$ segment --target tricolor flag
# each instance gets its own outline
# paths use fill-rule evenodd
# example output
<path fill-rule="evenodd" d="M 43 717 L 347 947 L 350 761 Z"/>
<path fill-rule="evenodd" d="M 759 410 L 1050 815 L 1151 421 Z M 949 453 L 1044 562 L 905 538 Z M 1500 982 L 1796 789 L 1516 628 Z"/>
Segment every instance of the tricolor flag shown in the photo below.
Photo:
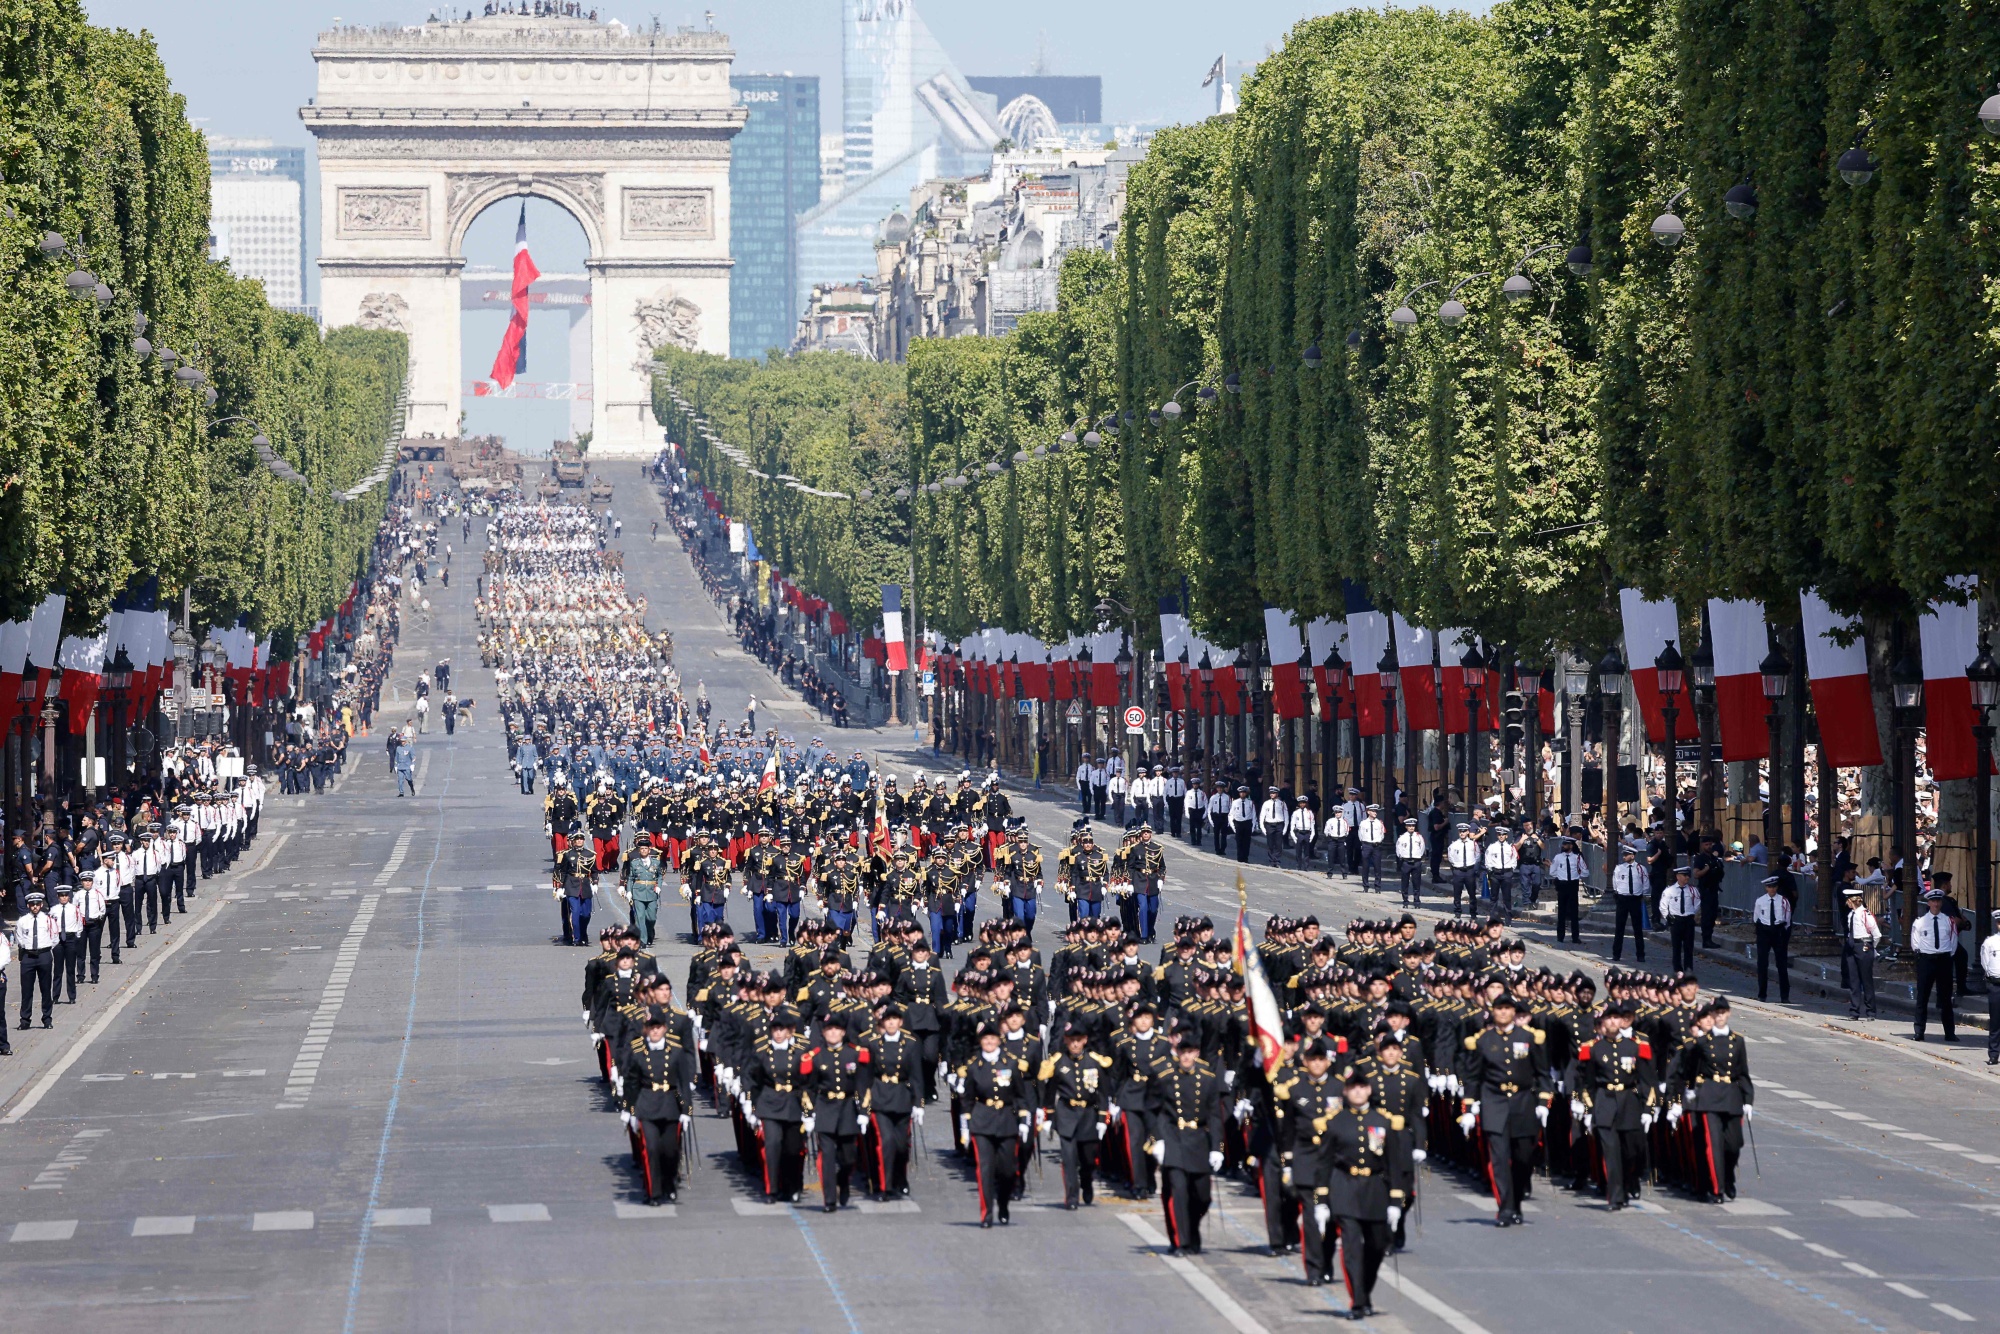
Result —
<path fill-rule="evenodd" d="M 1667 741 L 1662 696 L 1658 686 L 1656 660 L 1668 642 L 1680 640 L 1676 605 L 1670 600 L 1654 601 L 1646 599 L 1639 591 L 1627 588 L 1619 590 L 1628 673 L 1644 719 L 1646 740 L 1655 743 Z M 1685 689 L 1677 696 L 1676 739 L 1684 733 L 1693 739 L 1698 729 Z"/>
<path fill-rule="evenodd" d="M 1770 647 L 1763 606 L 1757 601 L 1709 599 L 1708 608 L 1715 663 L 1715 699 L 1724 761 L 1743 762 L 1769 757 L 1767 705 L 1762 692 L 1761 664 Z"/>
<path fill-rule="evenodd" d="M 1282 1013 L 1249 931 L 1245 885 L 1240 871 L 1237 878 L 1239 907 L 1232 947 L 1234 968 L 1244 979 L 1249 1037 L 1256 1046 L 1260 1062 L 1267 1077 L 1274 1073 L 1285 1057 Z"/>
<path fill-rule="evenodd" d="M 1800 594 L 1808 673 L 1821 741 L 1834 767 L 1873 767 L 1884 762 L 1868 673 L 1867 650 L 1858 625 L 1848 618 L 1838 617 L 1816 592 L 1808 589 Z M 1839 643 L 1835 635 L 1850 642 Z"/>
<path fill-rule="evenodd" d="M 527 371 L 527 353 L 526 342 L 530 285 L 540 275 L 528 251 L 524 200 L 517 225 L 511 294 L 512 313 L 491 373 L 491 380 L 503 389 L 511 386 L 516 376 Z"/>
<path fill-rule="evenodd" d="M 1306 717 L 1305 697 L 1297 666 L 1305 651 L 1303 637 L 1292 613 L 1280 608 L 1267 605 L 1264 609 L 1267 643 L 1267 660 L 1272 664 L 1273 702 L 1277 716 L 1296 719 Z"/>
<path fill-rule="evenodd" d="M 1399 614 L 1392 614 L 1391 623 L 1396 646 L 1404 714 L 1411 728 L 1417 730 L 1439 730 L 1441 726 L 1435 677 L 1433 673 L 1433 635 L 1429 629 L 1411 624 Z"/>
<path fill-rule="evenodd" d="M 1976 581 L 1973 576 L 1961 576 L 1948 581 L 1969 596 L 1964 604 L 1933 602 L 1919 622 L 1924 678 L 1924 697 L 1927 759 L 1937 781 L 1975 778 L 1978 750 L 1972 731 L 1977 719 L 1965 670 L 1979 653 Z"/>
<path fill-rule="evenodd" d="M 767 761 L 759 782 L 759 792 L 765 791 L 774 787 L 778 779 L 778 751 L 774 748 L 767 757 Z"/>
<path fill-rule="evenodd" d="M 1362 586 L 1344 580 L 1349 669 L 1355 695 L 1358 735 L 1368 737 L 1383 735 L 1391 723 L 1386 718 L 1379 671 L 1380 661 L 1391 639 L 1388 616 L 1375 608 Z"/>
<path fill-rule="evenodd" d="M 902 616 L 902 593 L 899 585 L 882 585 L 881 589 L 883 610 L 883 635 L 885 650 L 885 668 L 889 671 L 908 670 L 909 662 Z"/>

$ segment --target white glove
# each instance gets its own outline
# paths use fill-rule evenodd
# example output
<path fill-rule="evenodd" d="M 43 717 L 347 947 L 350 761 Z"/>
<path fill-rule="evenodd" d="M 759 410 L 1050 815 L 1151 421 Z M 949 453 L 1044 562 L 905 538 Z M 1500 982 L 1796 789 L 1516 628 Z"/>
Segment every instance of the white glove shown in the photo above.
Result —
<path fill-rule="evenodd" d="M 747 1113 L 747 1126 L 754 1132 L 760 1128 L 760 1119 L 753 1113 Z"/>
<path fill-rule="evenodd" d="M 1222 1081 L 1225 1088 L 1233 1088 L 1236 1078 L 1236 1071 L 1232 1069 L 1223 1071 Z"/>
<path fill-rule="evenodd" d="M 1401 1207 L 1393 1204 L 1387 1208 L 1387 1223 L 1392 1230 L 1399 1226 L 1404 1212 Z"/>
<path fill-rule="evenodd" d="M 1156 1140 L 1153 1145 L 1151 1155 L 1157 1163 L 1163 1164 L 1165 1155 L 1165 1149 L 1164 1142 Z"/>
<path fill-rule="evenodd" d="M 1751 1122 L 1754 1118 L 1754 1105 L 1746 1105 L 1743 1110 L 1743 1118 L 1746 1123 Z"/>
<path fill-rule="evenodd" d="M 1253 1105 L 1249 1099 L 1239 1099 L 1233 1110 L 1236 1120 L 1246 1121 L 1253 1111 Z"/>
<path fill-rule="evenodd" d="M 1655 1119 L 1653 1112 L 1643 1112 L 1640 1118 L 1643 1131 L 1649 1131 Z"/>
<path fill-rule="evenodd" d="M 1458 1123 L 1462 1132 L 1468 1135 L 1472 1133 L 1477 1119 L 1477 1111 L 1467 1111 L 1458 1118 Z"/>
<path fill-rule="evenodd" d="M 1570 1114 L 1574 1118 L 1579 1120 L 1586 1114 L 1586 1108 L 1579 1098 L 1572 1097 L 1569 1101 Z"/>
<path fill-rule="evenodd" d="M 1676 1125 L 1683 1113 L 1682 1107 L 1678 1104 L 1669 1105 L 1666 1115 L 1669 1126 Z"/>
<path fill-rule="evenodd" d="M 959 1119 L 960 1123 L 960 1137 L 969 1141 L 970 1136 L 969 1123 L 969 1115 L 962 1114 Z"/>
<path fill-rule="evenodd" d="M 1031 1130 L 1030 1125 L 1025 1121 L 1020 1124 L 1018 1131 L 1018 1136 L 1023 1143 L 1027 1142 L 1030 1136 Z"/>
<path fill-rule="evenodd" d="M 1208 1156 L 1211 1172 L 1221 1171 L 1223 1162 L 1223 1153 L 1218 1150 L 1212 1150 Z"/>
<path fill-rule="evenodd" d="M 1413 1162 L 1420 1163 L 1427 1161 L 1427 1150 L 1415 1147 L 1412 1151 Z"/>
<path fill-rule="evenodd" d="M 621 1109 L 619 1113 L 621 1122 L 629 1128 L 636 1128 L 636 1120 L 630 1112 Z"/>
<path fill-rule="evenodd" d="M 1331 1219 L 1330 1207 L 1326 1204 L 1320 1203 L 1314 1205 L 1313 1214 L 1317 1226 L 1323 1231 Z"/>
<path fill-rule="evenodd" d="M 1694 1089 L 1690 1088 L 1684 1092 L 1683 1100 L 1686 1105 L 1691 1107 L 1696 1098 L 1696 1093 Z"/>
<path fill-rule="evenodd" d="M 1114 1102 L 1107 1102 L 1106 1110 L 1110 1118 L 1116 1119 L 1121 1115 L 1119 1106 Z"/>
<path fill-rule="evenodd" d="M 815 1119 L 812 1114 L 808 1114 L 802 1119 L 801 1129 L 802 1135 L 810 1135 L 814 1133 L 815 1123 Z"/>
<path fill-rule="evenodd" d="M 921 1106 L 912 1109 L 912 1120 L 916 1125 L 921 1126 L 924 1120 L 924 1110 Z"/>
<path fill-rule="evenodd" d="M 580 1017 L 587 1025 L 590 1019 L 590 1014 L 588 1009 L 585 1009 L 580 1012 Z"/>
<path fill-rule="evenodd" d="M 692 1126 L 692 1119 L 690 1114 L 683 1112 L 678 1119 L 680 1127 L 683 1132 L 688 1131 Z"/>
<path fill-rule="evenodd" d="M 1586 1132 L 1591 1131 L 1594 1127 L 1594 1113 L 1587 1110 L 1581 1119 L 1581 1124 Z"/>
<path fill-rule="evenodd" d="M 1284 1187 L 1289 1188 L 1293 1185 L 1293 1170 L 1290 1164 L 1285 1164 L 1281 1170 L 1281 1182 Z"/>
<path fill-rule="evenodd" d="M 1535 1109 L 1536 1119 L 1541 1126 L 1546 1127 L 1549 1117 L 1549 1106 L 1546 1104 L 1538 1104 Z"/>

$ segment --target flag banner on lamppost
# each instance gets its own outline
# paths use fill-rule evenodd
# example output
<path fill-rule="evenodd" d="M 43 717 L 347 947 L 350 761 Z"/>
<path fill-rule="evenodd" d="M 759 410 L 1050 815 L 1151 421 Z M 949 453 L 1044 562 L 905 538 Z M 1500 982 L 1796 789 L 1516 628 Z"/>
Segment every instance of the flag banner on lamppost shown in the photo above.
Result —
<path fill-rule="evenodd" d="M 1715 695 L 1723 759 L 1734 763 L 1768 758 L 1767 702 L 1762 691 L 1760 664 L 1768 652 L 1768 636 L 1763 606 L 1757 601 L 1711 599 L 1708 603 L 1715 667 Z"/>
<path fill-rule="evenodd" d="M 1432 667 L 1434 644 L 1433 632 L 1427 628 L 1410 624 L 1399 614 L 1393 614 L 1392 619 L 1404 712 L 1409 727 L 1415 730 L 1439 730 L 1441 725 Z"/>
<path fill-rule="evenodd" d="M 1883 762 L 1872 691 L 1869 682 L 1866 643 L 1854 618 L 1837 616 L 1815 590 L 1807 590 L 1801 593 L 1801 610 L 1814 711 L 1819 723 L 1819 734 L 1829 762 L 1836 767 L 1873 767 Z"/>
<path fill-rule="evenodd" d="M 1971 684 L 1964 671 L 1978 654 L 1978 614 L 1975 575 L 1950 579 L 1951 586 L 1964 592 L 1968 600 L 1962 604 L 1933 602 L 1919 623 L 1924 679 L 1926 756 L 1936 781 L 1970 779 L 1977 775 L 1977 746 L 1972 732 L 1977 720 L 1971 697 Z"/>
<path fill-rule="evenodd" d="M 1654 663 L 1668 642 L 1681 639 L 1676 606 L 1671 600 L 1648 601 L 1638 590 L 1620 589 L 1620 599 L 1628 672 L 1643 715 L 1647 741 L 1656 743 L 1667 741 L 1663 704 Z M 1684 728 L 1692 736 L 1694 732 L 1692 710 L 1682 708 L 1676 719 L 1676 740 Z"/>

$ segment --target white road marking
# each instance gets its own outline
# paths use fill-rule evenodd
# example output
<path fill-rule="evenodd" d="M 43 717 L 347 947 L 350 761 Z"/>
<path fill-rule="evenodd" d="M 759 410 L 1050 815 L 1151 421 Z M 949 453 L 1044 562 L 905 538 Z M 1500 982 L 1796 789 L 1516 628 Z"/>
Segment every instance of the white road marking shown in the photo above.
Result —
<path fill-rule="evenodd" d="M 432 1213 L 429 1207 L 377 1209 L 372 1210 L 370 1217 L 371 1225 L 377 1227 L 429 1226 L 432 1222 Z"/>
<path fill-rule="evenodd" d="M 10 1241 L 16 1243 L 38 1241 L 67 1241 L 72 1239 L 78 1225 L 78 1220 L 48 1220 L 17 1223 L 11 1232 Z"/>
<path fill-rule="evenodd" d="M 1787 1216 L 1791 1211 L 1769 1202 L 1744 1198 L 1725 1203 L 1722 1207 L 1726 1213 L 1737 1216 Z"/>
<path fill-rule="evenodd" d="M 656 1206 L 650 1206 L 628 1202 L 614 1202 L 614 1216 L 620 1219 L 638 1219 L 673 1218 L 677 1217 L 677 1205 L 669 1203 Z"/>
<path fill-rule="evenodd" d="M 187 1235 L 194 1231 L 196 1215 L 179 1216 L 146 1216 L 135 1219 L 132 1225 L 130 1235 L 136 1237 Z"/>
<path fill-rule="evenodd" d="M 1970 1323 L 1974 1321 L 1974 1317 L 1949 1304 L 1940 1302 L 1932 1302 L 1931 1307 L 1950 1318 L 1960 1322 Z"/>
<path fill-rule="evenodd" d="M 538 1203 L 527 1204 L 487 1205 L 489 1220 L 496 1223 L 523 1223 L 552 1221 L 546 1205 Z"/>
<path fill-rule="evenodd" d="M 732 1204 L 735 1213 L 740 1216 L 753 1217 L 790 1218 L 793 1206 L 783 1203 L 773 1203 L 769 1204 L 742 1199 L 733 1199 Z"/>
<path fill-rule="evenodd" d="M 1881 1277 L 1879 1273 L 1868 1267 L 1852 1261 L 1843 1261 L 1842 1266 L 1851 1272 L 1866 1278 L 1877 1279 Z"/>
<path fill-rule="evenodd" d="M 861 1214 L 914 1214 L 922 1212 L 916 1200 L 898 1199 L 887 1201 L 860 1200 L 855 1204 Z"/>
<path fill-rule="evenodd" d="M 254 1213 L 252 1219 L 252 1232 L 261 1232 L 301 1230 L 312 1230 L 315 1224 L 315 1217 L 313 1211 L 272 1211 Z"/>
<path fill-rule="evenodd" d="M 358 957 L 360 947 L 374 918 L 379 894 L 365 895 L 350 927 L 337 951 L 335 963 L 318 1008 L 309 1022 L 308 1031 L 287 1081 L 284 1102 L 277 1105 L 280 1110 L 302 1108 L 311 1095 L 325 1047 L 330 1038 Z"/>
<path fill-rule="evenodd" d="M 1900 1206 L 1880 1201 L 1848 1199 L 1822 1201 L 1832 1207 L 1841 1209 L 1857 1217 L 1882 1219 L 1913 1218 L 1914 1214 Z"/>
<path fill-rule="evenodd" d="M 1843 1253 L 1837 1252 L 1822 1244 L 1814 1242 L 1806 1242 L 1805 1248 L 1827 1258 L 1838 1260 L 1844 1258 Z"/>
<path fill-rule="evenodd" d="M 1268 1330 L 1188 1258 L 1167 1255 L 1168 1239 L 1139 1215 L 1126 1213 L 1119 1216 L 1142 1240 L 1155 1249 L 1163 1263 L 1180 1277 L 1240 1334 L 1269 1334 Z"/>
<path fill-rule="evenodd" d="M 1884 1286 L 1906 1297 L 1917 1300 L 1928 1300 L 1927 1294 L 1904 1283 L 1892 1281 L 1886 1282 Z"/>
<path fill-rule="evenodd" d="M 387 885 L 402 865 L 417 829 L 413 826 L 406 829 L 399 835 L 389 858 L 380 872 L 375 876 L 374 883 L 378 886 Z"/>

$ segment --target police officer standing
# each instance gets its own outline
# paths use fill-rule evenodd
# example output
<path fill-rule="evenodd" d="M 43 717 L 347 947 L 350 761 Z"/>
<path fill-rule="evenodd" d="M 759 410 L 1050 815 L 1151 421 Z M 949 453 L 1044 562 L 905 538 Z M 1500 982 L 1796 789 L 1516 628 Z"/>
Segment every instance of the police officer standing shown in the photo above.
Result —
<path fill-rule="evenodd" d="M 14 943 L 20 962 L 19 972 L 21 992 L 19 1027 L 24 1030 L 30 1027 L 33 991 L 39 981 L 41 998 L 42 1028 L 52 1028 L 55 956 L 58 936 L 56 927 L 46 910 L 46 895 L 40 891 L 30 891 L 24 899 L 26 910 L 15 924 Z"/>
<path fill-rule="evenodd" d="M 1427 845 L 1415 817 L 1403 820 L 1403 831 L 1396 840 L 1395 852 L 1399 874 L 1402 907 L 1421 906 L 1421 887 L 1426 867 Z"/>
<path fill-rule="evenodd" d="M 1663 893 L 1660 903 L 1660 910 L 1668 928 L 1672 958 L 1671 969 L 1678 974 L 1692 971 L 1694 964 L 1696 925 L 1701 913 L 1701 893 L 1693 883 L 1691 868 L 1679 867 L 1674 871 L 1675 881 Z"/>
<path fill-rule="evenodd" d="M 1842 935 L 1842 951 L 1849 992 L 1851 1019 L 1872 1018 L 1877 1015 L 1874 982 L 1874 964 L 1882 933 L 1875 915 L 1866 908 L 1864 891 L 1857 885 L 1850 885 L 1844 892 L 1844 927 Z"/>

